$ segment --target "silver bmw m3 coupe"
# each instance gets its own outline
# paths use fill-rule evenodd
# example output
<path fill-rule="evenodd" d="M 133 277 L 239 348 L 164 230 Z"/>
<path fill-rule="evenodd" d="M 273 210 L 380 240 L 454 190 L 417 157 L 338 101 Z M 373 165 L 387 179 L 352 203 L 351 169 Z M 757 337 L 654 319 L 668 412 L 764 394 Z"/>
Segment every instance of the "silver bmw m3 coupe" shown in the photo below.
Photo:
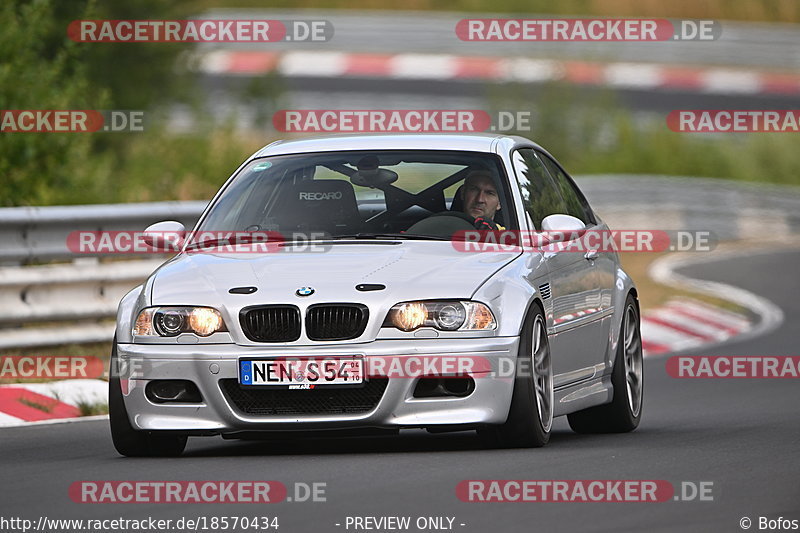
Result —
<path fill-rule="evenodd" d="M 539 447 L 548 442 L 554 417 L 566 415 L 572 430 L 588 433 L 632 431 L 642 415 L 643 371 L 637 292 L 613 248 L 570 246 L 589 232 L 609 231 L 564 169 L 541 146 L 521 137 L 489 135 L 359 135 L 274 142 L 251 156 L 224 184 L 191 231 L 171 220 L 148 227 L 145 240 L 155 248 L 178 252 L 120 301 L 111 361 L 110 426 L 116 451 L 127 456 L 180 455 L 189 436 L 221 435 L 226 438 L 267 438 L 280 432 L 365 432 L 423 428 L 432 432 L 474 430 L 492 446 Z"/>

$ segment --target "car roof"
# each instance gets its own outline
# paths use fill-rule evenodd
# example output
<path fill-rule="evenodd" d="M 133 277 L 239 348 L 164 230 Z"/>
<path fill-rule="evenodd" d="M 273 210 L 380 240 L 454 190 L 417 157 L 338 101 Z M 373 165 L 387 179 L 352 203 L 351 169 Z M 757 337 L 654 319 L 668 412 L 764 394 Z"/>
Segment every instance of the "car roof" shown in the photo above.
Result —
<path fill-rule="evenodd" d="M 521 137 L 493 134 L 475 133 L 477 134 L 377 134 L 335 135 L 277 141 L 265 146 L 254 154 L 252 158 L 296 153 L 355 150 L 453 150 L 496 153 L 495 147 L 500 141 L 513 146 L 520 145 L 539 147 L 530 140 Z"/>

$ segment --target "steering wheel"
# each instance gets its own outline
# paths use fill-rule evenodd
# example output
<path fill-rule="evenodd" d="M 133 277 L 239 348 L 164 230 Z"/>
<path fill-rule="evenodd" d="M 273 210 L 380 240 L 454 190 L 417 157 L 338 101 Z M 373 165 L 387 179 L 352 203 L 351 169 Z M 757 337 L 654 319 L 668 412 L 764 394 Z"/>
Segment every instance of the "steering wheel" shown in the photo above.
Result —
<path fill-rule="evenodd" d="M 473 230 L 477 229 L 482 230 L 494 230 L 498 229 L 494 222 L 480 218 L 480 224 L 476 226 L 476 219 L 465 213 L 457 211 L 443 211 L 432 215 L 412 225 L 406 233 L 419 234 L 450 236 L 458 231 Z"/>
<path fill-rule="evenodd" d="M 454 217 L 462 219 L 470 223 L 472 227 L 471 229 L 486 230 L 497 230 L 499 229 L 495 222 L 490 219 L 487 219 L 483 217 L 474 218 L 467 214 L 460 211 L 443 211 L 430 216 L 427 218 L 442 217 Z"/>

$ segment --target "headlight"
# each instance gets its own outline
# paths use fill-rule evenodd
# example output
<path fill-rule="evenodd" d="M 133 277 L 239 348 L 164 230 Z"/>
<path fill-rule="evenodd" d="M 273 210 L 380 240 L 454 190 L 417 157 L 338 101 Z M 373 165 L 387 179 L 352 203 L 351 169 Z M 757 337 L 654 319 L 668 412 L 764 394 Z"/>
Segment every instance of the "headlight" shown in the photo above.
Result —
<path fill-rule="evenodd" d="M 219 331 L 228 331 L 220 314 L 216 309 L 205 307 L 154 307 L 142 310 L 139 314 L 132 331 L 133 335 L 142 336 L 150 336 L 173 337 L 183 333 L 192 333 L 204 337 Z"/>
<path fill-rule="evenodd" d="M 469 301 L 417 301 L 400 303 L 391 308 L 384 322 L 382 327 L 393 327 L 405 331 L 412 331 L 422 326 L 432 327 L 441 331 L 490 330 L 496 329 L 496 322 L 491 311 L 485 304 Z"/>

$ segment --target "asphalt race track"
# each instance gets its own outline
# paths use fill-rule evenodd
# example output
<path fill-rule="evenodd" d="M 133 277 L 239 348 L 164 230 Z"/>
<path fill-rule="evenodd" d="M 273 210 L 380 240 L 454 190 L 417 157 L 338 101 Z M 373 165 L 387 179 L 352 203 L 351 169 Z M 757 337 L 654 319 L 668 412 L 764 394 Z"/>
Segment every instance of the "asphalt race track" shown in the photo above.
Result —
<path fill-rule="evenodd" d="M 800 381 L 793 379 L 676 380 L 666 375 L 663 358 L 647 361 L 644 420 L 638 431 L 623 435 L 583 436 L 575 434 L 559 419 L 549 446 L 539 450 L 482 450 L 472 433 L 433 435 L 414 431 L 397 438 L 327 439 L 276 443 L 191 439 L 185 456 L 177 459 L 124 459 L 113 450 L 106 421 L 98 421 L 4 429 L 0 442 L 0 470 L 4 487 L 0 516 L 36 519 L 42 514 L 50 518 L 172 518 L 206 516 L 278 516 L 281 531 L 345 531 L 346 516 L 412 516 L 455 516 L 453 530 L 466 532 L 547 531 L 741 531 L 740 518 L 749 517 L 758 531 L 758 517 L 800 519 Z M 68 495 L 69 484 L 81 480 L 238 480 L 279 480 L 292 490 L 294 482 L 326 482 L 327 502 L 286 502 L 270 505 L 77 504 Z M 657 479 L 669 480 L 677 490 L 682 482 L 713 481 L 713 501 L 646 503 L 464 503 L 455 496 L 456 484 L 465 479 Z M 694 266 L 680 271 L 693 277 L 730 283 L 764 296 L 783 309 L 786 321 L 774 332 L 762 338 L 731 344 L 704 355 L 796 355 L 800 315 L 800 251 L 785 250 Z"/>

